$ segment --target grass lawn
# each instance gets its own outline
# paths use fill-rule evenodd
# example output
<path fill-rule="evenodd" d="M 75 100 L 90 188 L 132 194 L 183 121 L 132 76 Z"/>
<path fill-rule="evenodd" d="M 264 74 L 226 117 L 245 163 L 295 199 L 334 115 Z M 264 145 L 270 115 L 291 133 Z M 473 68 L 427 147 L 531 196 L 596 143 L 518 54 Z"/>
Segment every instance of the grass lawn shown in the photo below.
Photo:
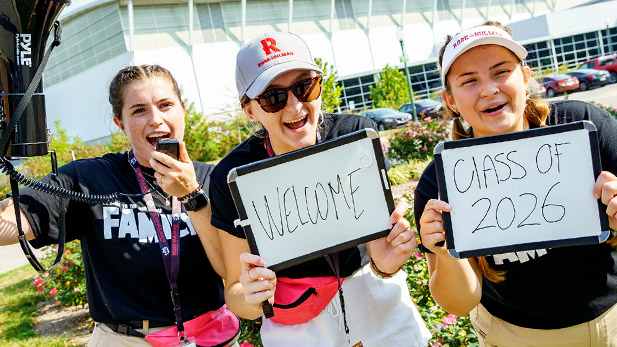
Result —
<path fill-rule="evenodd" d="M 32 277 L 36 272 L 28 265 L 22 267 L 0 275 L 0 346 L 25 346 L 58 347 L 70 346 L 70 337 L 38 337 L 35 332 L 34 321 L 36 314 L 36 304 L 44 300 L 44 296 L 38 296 L 31 287 Z"/>

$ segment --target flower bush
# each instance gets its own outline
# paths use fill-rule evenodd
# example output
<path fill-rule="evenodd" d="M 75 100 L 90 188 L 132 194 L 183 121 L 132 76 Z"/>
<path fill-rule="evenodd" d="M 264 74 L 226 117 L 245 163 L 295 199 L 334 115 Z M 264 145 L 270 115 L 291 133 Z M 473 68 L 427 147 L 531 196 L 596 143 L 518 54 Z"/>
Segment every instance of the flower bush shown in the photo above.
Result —
<path fill-rule="evenodd" d="M 57 266 L 49 272 L 34 276 L 32 284 L 40 295 L 46 295 L 58 301 L 61 305 L 70 306 L 85 305 L 87 302 L 87 296 L 80 242 L 74 241 L 65 245 L 62 258 Z M 55 259 L 55 255 L 57 251 L 57 245 L 54 248 L 46 247 L 48 251 L 53 250 L 52 256 L 46 260 Z"/>
<path fill-rule="evenodd" d="M 432 157 L 434 148 L 438 143 L 447 139 L 450 122 L 447 120 L 428 117 L 410 124 L 409 126 L 394 130 L 392 135 L 389 139 L 389 144 L 386 148 L 388 158 L 395 161 L 403 161 L 411 159 L 426 159 Z"/>
<path fill-rule="evenodd" d="M 595 105 L 599 108 L 605 110 L 610 114 L 617 119 L 617 108 L 611 107 L 606 107 L 600 104 L 594 102 L 590 102 Z"/>

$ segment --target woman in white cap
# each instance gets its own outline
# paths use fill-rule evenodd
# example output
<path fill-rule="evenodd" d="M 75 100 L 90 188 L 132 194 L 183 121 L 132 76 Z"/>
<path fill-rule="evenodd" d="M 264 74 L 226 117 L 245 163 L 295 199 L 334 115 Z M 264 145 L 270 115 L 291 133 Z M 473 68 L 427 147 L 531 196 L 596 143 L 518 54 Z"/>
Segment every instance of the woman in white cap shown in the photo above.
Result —
<path fill-rule="evenodd" d="M 432 162 L 424 172 L 415 191 L 415 216 L 429 264 L 431 293 L 439 305 L 456 316 L 470 315 L 482 346 L 617 346 L 617 266 L 616 237 L 602 244 L 534 250 L 534 258 L 523 252 L 457 260 L 450 256 L 445 245 L 442 212 L 449 212 L 457 207 L 439 200 L 435 166 Z M 577 101 L 561 101 L 547 102 L 529 97 L 530 69 L 522 63 L 528 51 L 512 39 L 511 31 L 494 22 L 488 22 L 448 38 L 439 55 L 443 86 L 442 96 L 450 113 L 454 116 L 453 139 L 459 139 L 508 133 L 582 120 L 592 121 L 597 129 L 603 171 L 590 192 L 605 205 L 611 229 L 617 228 L 617 120 L 604 111 L 590 104 Z"/>
<path fill-rule="evenodd" d="M 247 116 L 264 127 L 232 151 L 216 166 L 211 179 L 210 190 L 213 211 L 212 224 L 219 228 L 226 271 L 225 284 L 225 297 L 229 308 L 241 318 L 256 319 L 263 315 L 262 302 L 274 303 L 274 316 L 262 321 L 261 336 L 264 346 L 375 346 L 382 344 L 393 346 L 425 346 L 430 336 L 411 299 L 406 286 L 406 274 L 401 269 L 417 245 L 414 234 L 404 216 L 408 208 L 406 204 L 399 204 L 391 216 L 393 227 L 388 236 L 351 248 L 275 272 L 265 267 L 265 262 L 261 257 L 251 254 L 242 227 L 233 225 L 238 216 L 227 182 L 227 174 L 232 168 L 307 147 L 364 128 L 375 128 L 374 121 L 357 115 L 325 114 L 321 113 L 321 71 L 314 61 L 304 40 L 292 33 L 278 32 L 260 35 L 242 47 L 237 56 L 236 79 L 241 104 Z"/>

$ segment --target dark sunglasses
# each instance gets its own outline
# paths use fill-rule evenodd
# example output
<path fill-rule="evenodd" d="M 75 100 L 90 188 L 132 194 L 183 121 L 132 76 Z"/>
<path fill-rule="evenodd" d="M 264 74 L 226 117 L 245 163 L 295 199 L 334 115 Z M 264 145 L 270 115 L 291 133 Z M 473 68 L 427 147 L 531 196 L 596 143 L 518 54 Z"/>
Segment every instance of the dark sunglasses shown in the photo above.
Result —
<path fill-rule="evenodd" d="M 315 100 L 320 96 L 322 84 L 321 85 L 322 76 L 317 76 L 302 80 L 295 84 L 286 88 L 276 88 L 268 89 L 258 96 L 255 99 L 264 111 L 270 113 L 274 113 L 280 111 L 286 106 L 288 98 L 288 91 L 291 90 L 295 97 L 302 102 L 311 102 Z"/>

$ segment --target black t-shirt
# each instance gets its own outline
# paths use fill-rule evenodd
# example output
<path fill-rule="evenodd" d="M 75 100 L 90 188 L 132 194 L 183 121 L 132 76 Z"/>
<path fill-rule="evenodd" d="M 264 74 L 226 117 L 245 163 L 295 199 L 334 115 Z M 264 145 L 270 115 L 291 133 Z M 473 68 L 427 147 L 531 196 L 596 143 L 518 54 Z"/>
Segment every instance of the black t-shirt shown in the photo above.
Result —
<path fill-rule="evenodd" d="M 28 219 L 36 237 L 31 243 L 36 247 L 58 243 L 58 215 L 66 212 L 66 241 L 80 239 L 85 270 L 90 315 L 96 321 L 106 323 L 119 323 L 138 320 L 150 320 L 175 324 L 169 285 L 155 231 L 145 204 L 141 198 L 122 198 L 122 203 L 100 204 L 87 204 L 74 201 L 66 202 L 62 211 L 57 197 L 28 188 L 20 190 L 21 207 Z M 184 320 L 221 307 L 224 303 L 222 280 L 212 268 L 188 215 L 183 207 L 180 228 L 180 268 L 177 282 Z M 59 168 L 60 186 L 76 192 L 88 194 L 110 194 L 116 192 L 135 194 L 140 192 L 135 174 L 128 161 L 127 153 L 116 153 L 97 158 L 74 161 Z M 171 205 L 165 205 L 165 199 L 157 193 L 152 193 L 156 207 L 162 209 L 160 216 L 165 233 L 169 241 L 171 234 Z M 197 180 L 207 186 L 213 165 L 194 162 Z M 153 169 L 143 167 L 144 177 L 152 183 Z M 41 181 L 57 185 L 48 175 Z"/>
<path fill-rule="evenodd" d="M 269 157 L 264 145 L 264 138 L 252 136 L 237 147 L 218 163 L 211 176 L 210 191 L 210 196 L 212 203 L 212 225 L 237 237 L 247 238 L 241 226 L 235 227 L 234 220 L 239 219 L 227 181 L 227 176 L 230 170 L 236 167 L 265 159 Z M 323 124 L 320 128 L 321 141 L 326 141 L 352 132 L 360 129 L 369 128 L 375 129 L 375 123 L 367 117 L 345 114 L 323 114 Z M 330 276 L 335 275 L 325 259 L 323 257 L 278 271 L 276 276 L 283 277 L 296 278 Z M 338 252 L 340 277 L 345 277 L 349 276 L 362 265 L 362 247 L 356 247 Z"/>
<path fill-rule="evenodd" d="M 527 328 L 544 329 L 554 329 L 567 327 L 589 321 L 599 316 L 611 307 L 617 302 L 617 251 L 604 243 L 602 244 L 566 247 L 501 254 L 486 257 L 489 264 L 497 270 L 506 270 L 505 281 L 497 284 L 483 279 L 483 290 L 481 302 L 491 314 L 513 324 Z M 558 101 L 551 104 L 551 111 L 546 123 L 552 125 L 584 120 L 592 121 L 597 128 L 602 169 L 617 175 L 617 120 L 605 111 L 585 102 L 575 101 Z M 437 197 L 438 191 L 435 167 L 432 161 L 424 172 L 415 191 L 414 210 L 417 225 L 420 229 L 419 221 L 428 200 Z"/>

